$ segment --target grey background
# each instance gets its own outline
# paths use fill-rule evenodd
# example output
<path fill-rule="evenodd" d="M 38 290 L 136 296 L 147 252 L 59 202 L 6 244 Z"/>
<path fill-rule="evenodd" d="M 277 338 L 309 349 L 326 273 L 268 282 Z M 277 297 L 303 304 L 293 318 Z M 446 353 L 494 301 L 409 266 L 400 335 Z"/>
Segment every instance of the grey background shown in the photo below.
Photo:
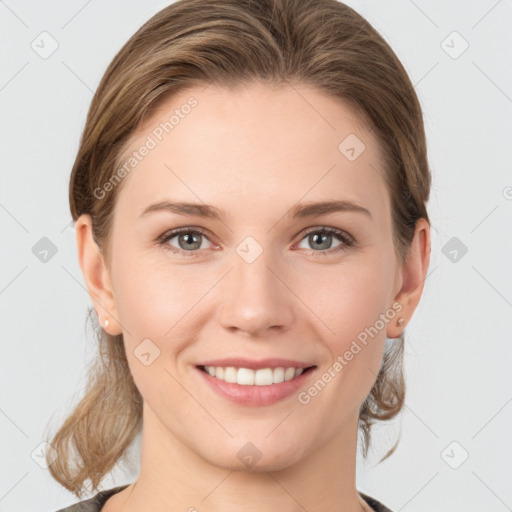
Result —
<path fill-rule="evenodd" d="M 512 451 L 512 390 L 510 384 L 511 353 L 512 262 L 512 177 L 511 173 L 512 97 L 512 4 L 511 0 L 457 1 L 396 0 L 347 2 L 371 22 L 388 41 L 406 67 L 423 106 L 433 180 L 429 210 L 432 222 L 432 256 L 422 301 L 406 331 L 406 365 L 408 392 L 404 413 L 390 425 L 374 429 L 374 449 L 366 462 L 358 461 L 358 489 L 375 496 L 395 511 L 512 511 L 511 469 Z M 85 384 L 85 364 L 94 354 L 92 339 L 85 331 L 85 312 L 89 301 L 78 264 L 74 233 L 68 206 L 68 181 L 91 96 L 109 62 L 132 33 L 148 18 L 169 3 L 161 1 L 47 1 L 0 1 L 1 27 L 1 157 L 0 220 L 2 230 L 0 292 L 2 339 L 0 416 L 1 440 L 0 511 L 52 511 L 78 500 L 58 484 L 37 462 L 44 431 L 63 420 Z M 134 481 L 137 474 L 137 443 L 133 448 L 133 467 L 120 468 L 104 481 L 104 488 Z M 401 432 L 401 440 L 395 454 L 380 465 L 375 464 Z M 55 52 L 43 59 L 39 53 L 51 50 L 52 38 L 59 44 Z M 48 243 L 48 238 L 55 249 L 41 261 Z"/>

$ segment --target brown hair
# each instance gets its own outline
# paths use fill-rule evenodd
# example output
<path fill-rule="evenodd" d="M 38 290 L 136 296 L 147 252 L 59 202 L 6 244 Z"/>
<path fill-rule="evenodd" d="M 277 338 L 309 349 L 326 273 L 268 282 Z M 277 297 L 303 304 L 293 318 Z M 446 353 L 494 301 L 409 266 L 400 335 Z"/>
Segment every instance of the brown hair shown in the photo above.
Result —
<path fill-rule="evenodd" d="M 348 102 L 378 138 L 384 156 L 385 180 L 391 197 L 394 246 L 398 257 L 404 262 L 414 235 L 416 222 L 421 216 L 430 223 L 426 210 L 431 178 L 428 165 L 421 107 L 407 73 L 390 47 L 369 23 L 351 8 L 335 0 L 179 0 L 157 13 L 134 34 L 117 54 L 107 69 L 92 100 L 70 180 L 69 195 L 71 213 L 75 222 L 82 213 L 92 217 L 94 238 L 109 266 L 109 237 L 118 186 L 100 198 L 93 192 L 111 179 L 120 162 L 120 157 L 136 130 L 168 96 L 186 87 L 210 84 L 232 87 L 257 81 L 268 84 L 305 83 L 330 96 Z M 123 455 L 141 428 L 142 398 L 131 376 L 121 335 L 112 337 L 100 328 L 96 330 L 100 355 L 88 372 L 88 382 L 84 396 L 50 442 L 59 456 L 49 467 L 52 476 L 63 486 L 80 497 L 86 480 L 90 479 L 93 491 Z M 385 347 L 381 369 L 373 387 L 360 409 L 359 423 L 365 457 L 370 443 L 370 430 L 375 421 L 393 418 L 402 408 L 405 395 L 402 361 L 404 340 L 402 336 Z M 95 314 L 88 316 L 96 323 Z"/>

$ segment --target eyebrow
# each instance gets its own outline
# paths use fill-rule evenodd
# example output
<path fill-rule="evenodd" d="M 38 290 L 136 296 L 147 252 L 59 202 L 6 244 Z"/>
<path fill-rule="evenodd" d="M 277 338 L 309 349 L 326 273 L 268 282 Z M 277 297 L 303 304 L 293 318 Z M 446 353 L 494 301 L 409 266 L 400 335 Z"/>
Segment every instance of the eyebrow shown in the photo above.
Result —
<path fill-rule="evenodd" d="M 338 212 L 355 212 L 362 213 L 371 218 L 372 216 L 369 210 L 353 202 L 346 200 L 332 200 L 334 201 L 314 202 L 298 204 L 291 208 L 285 216 L 293 218 L 304 218 Z M 195 216 L 221 220 L 225 218 L 225 212 L 211 205 L 186 202 L 176 202 L 165 200 L 150 205 L 143 210 L 141 217 L 145 216 L 153 212 L 158 212 L 162 211 L 172 213 L 188 216 Z"/>

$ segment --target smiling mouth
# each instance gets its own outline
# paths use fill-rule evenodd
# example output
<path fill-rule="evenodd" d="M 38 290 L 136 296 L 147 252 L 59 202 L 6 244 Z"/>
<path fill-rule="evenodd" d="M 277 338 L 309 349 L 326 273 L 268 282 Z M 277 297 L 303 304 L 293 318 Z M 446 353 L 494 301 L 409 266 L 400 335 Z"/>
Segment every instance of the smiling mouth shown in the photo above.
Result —
<path fill-rule="evenodd" d="M 254 370 L 249 368 L 228 366 L 230 367 L 199 365 L 198 368 L 209 375 L 225 382 L 246 386 L 268 386 L 292 380 L 301 375 L 308 372 L 317 366 L 312 366 L 305 368 L 287 367 L 263 368 Z"/>

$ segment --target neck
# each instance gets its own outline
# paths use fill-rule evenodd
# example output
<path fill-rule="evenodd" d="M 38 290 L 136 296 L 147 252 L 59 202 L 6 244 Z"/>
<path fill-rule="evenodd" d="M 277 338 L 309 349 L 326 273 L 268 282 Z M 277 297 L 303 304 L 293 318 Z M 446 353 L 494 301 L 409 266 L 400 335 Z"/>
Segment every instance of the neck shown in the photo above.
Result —
<path fill-rule="evenodd" d="M 312 511 L 321 510 L 355 512 L 371 510 L 357 493 L 355 481 L 356 448 L 357 444 L 357 416 L 344 426 L 339 433 L 312 453 L 284 469 L 261 468 L 243 471 L 211 465 L 169 432 L 145 403 L 143 423 L 141 469 L 137 481 L 122 492 L 123 498 L 115 508 L 127 512 L 146 510 L 157 512 L 180 510 L 191 512 L 254 512 L 264 510 L 279 510 L 283 512 Z"/>

